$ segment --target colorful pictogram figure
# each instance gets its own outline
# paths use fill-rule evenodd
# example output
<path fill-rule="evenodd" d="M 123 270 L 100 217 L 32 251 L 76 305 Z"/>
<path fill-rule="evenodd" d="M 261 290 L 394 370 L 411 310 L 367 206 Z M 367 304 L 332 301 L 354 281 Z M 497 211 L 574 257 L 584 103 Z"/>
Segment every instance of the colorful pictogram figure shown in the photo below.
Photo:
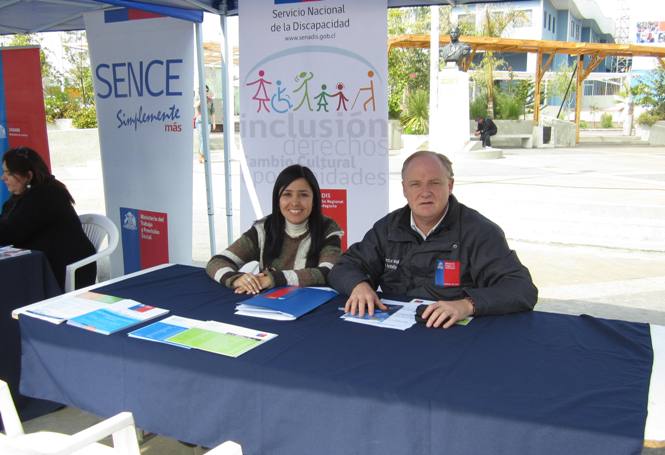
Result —
<path fill-rule="evenodd" d="M 303 92 L 303 96 L 301 100 L 298 104 L 293 110 L 299 110 L 303 105 L 306 100 L 308 110 L 311 111 L 313 110 L 309 96 L 308 87 L 308 82 L 314 77 L 312 72 L 303 71 L 296 76 L 295 81 L 297 82 L 301 82 L 299 86 L 292 92 L 295 93 L 302 90 Z"/>
<path fill-rule="evenodd" d="M 345 87 L 343 83 L 342 82 L 338 82 L 336 86 L 336 87 L 338 91 L 330 96 L 333 98 L 336 97 L 338 98 L 338 104 L 336 110 L 339 111 L 342 109 L 347 112 L 347 108 L 346 103 L 350 100 L 344 95 L 343 90 Z"/>
<path fill-rule="evenodd" d="M 317 112 L 321 110 L 322 109 L 326 112 L 328 112 L 328 103 L 327 98 L 332 96 L 332 95 L 326 92 L 327 86 L 326 84 L 322 84 L 321 88 L 321 92 L 316 96 L 313 98 L 317 100 Z"/>
<path fill-rule="evenodd" d="M 252 97 L 252 99 L 258 101 L 258 105 L 257 112 L 260 112 L 262 107 L 268 112 L 270 112 L 270 110 L 267 103 L 270 101 L 270 97 L 268 96 L 266 88 L 266 84 L 273 84 L 262 77 L 266 74 L 262 69 L 258 73 L 259 77 L 257 80 L 250 82 L 245 85 L 249 86 L 258 84 L 257 91 Z"/>
<path fill-rule="evenodd" d="M 367 74 L 370 79 L 368 87 L 363 87 L 359 89 L 357 94 L 351 107 L 353 110 L 358 99 L 362 92 L 369 92 L 369 97 L 363 102 L 363 108 L 366 112 L 370 102 L 372 105 L 372 110 L 374 111 L 376 110 L 374 89 L 374 85 L 373 78 L 374 74 L 372 70 L 369 70 Z"/>
<path fill-rule="evenodd" d="M 289 111 L 292 107 L 289 95 L 285 95 L 286 88 L 282 87 L 282 83 L 280 79 L 275 82 L 277 89 L 277 93 L 272 96 L 271 101 L 271 105 L 274 111 L 280 113 L 284 113 Z"/>

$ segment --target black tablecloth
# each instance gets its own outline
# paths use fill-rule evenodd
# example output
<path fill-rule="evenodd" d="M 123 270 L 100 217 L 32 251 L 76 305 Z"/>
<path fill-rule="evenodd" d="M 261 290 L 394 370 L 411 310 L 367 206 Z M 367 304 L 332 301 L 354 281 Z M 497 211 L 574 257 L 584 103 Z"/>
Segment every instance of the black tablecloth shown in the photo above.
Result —
<path fill-rule="evenodd" d="M 104 416 L 130 409 L 140 428 L 209 447 L 230 438 L 241 443 L 246 454 L 482 454 L 618 454 L 641 453 L 653 353 L 649 325 L 535 312 L 475 319 L 469 326 L 437 331 L 417 325 L 404 332 L 349 323 L 340 319 L 341 296 L 295 321 L 281 322 L 233 315 L 234 302 L 243 299 L 210 280 L 202 269 L 176 265 L 101 288 L 102 292 L 170 309 L 171 313 L 203 320 L 216 320 L 275 333 L 280 336 L 236 359 L 127 337 L 126 332 L 105 336 L 65 325 L 54 325 L 28 317 L 20 317 L 24 354 L 21 386 L 24 393 L 65 403 Z"/>

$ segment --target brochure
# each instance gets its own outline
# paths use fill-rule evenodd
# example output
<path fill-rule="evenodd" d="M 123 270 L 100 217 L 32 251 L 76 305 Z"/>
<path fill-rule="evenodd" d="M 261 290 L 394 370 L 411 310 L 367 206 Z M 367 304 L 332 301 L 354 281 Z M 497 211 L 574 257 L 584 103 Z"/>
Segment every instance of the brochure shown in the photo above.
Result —
<path fill-rule="evenodd" d="M 375 308 L 373 317 L 366 314 L 362 317 L 354 316 L 348 313 L 343 314 L 341 318 L 349 322 L 375 326 L 376 327 L 401 330 L 406 330 L 415 324 L 415 309 L 418 305 L 414 305 L 409 302 L 403 302 L 381 299 L 381 302 L 389 308 L 386 310 Z M 344 308 L 339 309 L 344 310 Z"/>
<path fill-rule="evenodd" d="M 166 338 L 165 341 L 209 352 L 223 355 L 235 358 L 276 337 L 276 334 L 256 330 L 215 321 L 206 321 L 200 325 L 186 330 L 173 336 Z"/>
<path fill-rule="evenodd" d="M 346 313 L 341 317 L 346 320 L 351 319 L 359 319 L 372 321 L 382 323 L 388 319 L 392 315 L 404 306 L 402 305 L 389 304 L 385 303 L 386 308 L 388 309 L 384 310 L 376 308 L 373 315 L 369 315 L 368 313 L 365 313 L 362 318 L 357 315 L 353 315 L 349 313 Z"/>
<path fill-rule="evenodd" d="M 131 332 L 127 334 L 130 337 L 168 344 L 188 349 L 190 347 L 167 341 L 165 340 L 170 337 L 178 334 L 190 328 L 194 327 L 203 323 L 203 321 L 177 316 L 170 316 L 161 320 Z"/>
<path fill-rule="evenodd" d="M 66 294 L 59 297 L 28 306 L 19 313 L 29 316 L 41 319 L 52 323 L 59 324 L 67 320 L 105 307 L 116 302 L 122 301 L 122 298 L 89 291 L 75 295 Z"/>
<path fill-rule="evenodd" d="M 14 247 L 10 245 L 8 246 L 0 247 L 0 260 L 10 258 L 27 254 L 31 253 L 31 250 L 27 249 L 14 248 Z"/>
<path fill-rule="evenodd" d="M 319 306 L 337 296 L 337 292 L 329 288 L 298 287 L 289 286 L 276 288 L 250 298 L 244 301 L 236 307 L 235 314 L 279 320 L 294 320 L 303 315 L 313 310 Z"/>
<path fill-rule="evenodd" d="M 168 313 L 169 310 L 146 305 L 130 299 L 123 299 L 119 301 L 98 309 L 67 320 L 67 324 L 107 335 L 111 334 L 163 315 Z"/>

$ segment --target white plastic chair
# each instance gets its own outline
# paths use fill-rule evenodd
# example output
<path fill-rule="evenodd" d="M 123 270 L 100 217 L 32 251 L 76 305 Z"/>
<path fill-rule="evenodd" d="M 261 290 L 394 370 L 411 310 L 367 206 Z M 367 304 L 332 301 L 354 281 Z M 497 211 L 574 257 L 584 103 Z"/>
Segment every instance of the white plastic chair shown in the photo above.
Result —
<path fill-rule="evenodd" d="M 206 453 L 206 455 L 243 455 L 241 445 L 233 441 L 226 441 Z"/>
<path fill-rule="evenodd" d="M 98 214 L 83 214 L 79 216 L 84 231 L 87 236 L 95 247 L 96 253 L 66 266 L 65 285 L 65 292 L 69 292 L 75 289 L 75 271 L 82 267 L 112 254 L 115 250 L 119 242 L 119 233 L 118 229 L 115 225 L 108 217 Z M 103 247 L 104 241 L 108 237 L 107 246 Z"/>
<path fill-rule="evenodd" d="M 4 381 L 0 380 L 0 415 L 5 428 L 5 434 L 0 433 L 0 453 L 7 455 L 93 455 L 101 454 L 118 455 L 140 455 L 133 418 L 131 412 L 123 412 L 92 426 L 73 435 L 42 431 L 29 434 L 25 434 L 7 385 Z M 113 439 L 113 448 L 97 442 L 111 435 Z"/>

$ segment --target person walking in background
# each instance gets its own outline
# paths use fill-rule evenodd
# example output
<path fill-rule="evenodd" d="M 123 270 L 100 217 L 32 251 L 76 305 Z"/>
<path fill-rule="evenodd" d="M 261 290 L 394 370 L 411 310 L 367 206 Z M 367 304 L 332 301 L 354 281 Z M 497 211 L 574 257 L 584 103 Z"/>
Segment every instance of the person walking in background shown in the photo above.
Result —
<path fill-rule="evenodd" d="M 25 147 L 9 149 L 3 156 L 2 169 L 2 179 L 12 196 L 4 203 L 0 217 L 0 246 L 11 245 L 19 248 L 42 251 L 47 258 L 56 279 L 62 289 L 64 290 L 66 266 L 95 253 L 95 248 L 84 232 L 79 218 L 73 207 L 74 200 L 64 184 L 57 180 L 51 174 L 42 158 L 32 149 Z M 77 289 L 94 284 L 96 279 L 96 265 L 94 262 L 77 270 L 75 281 Z"/>
<path fill-rule="evenodd" d="M 199 136 L 199 161 L 201 164 L 204 160 L 203 146 L 201 125 L 202 121 L 201 106 L 202 104 L 200 95 L 195 98 L 195 122 L 198 138 Z M 208 132 L 211 132 L 212 128 L 216 123 L 215 118 L 215 111 L 213 101 L 213 95 L 210 91 L 208 85 L 205 86 L 206 92 L 206 102 L 208 113 Z"/>
<path fill-rule="evenodd" d="M 476 119 L 477 123 L 477 129 L 475 133 L 476 136 L 480 136 L 482 143 L 483 148 L 491 148 L 491 142 L 490 137 L 497 134 L 497 127 L 490 117 L 486 118 L 479 117 Z"/>

